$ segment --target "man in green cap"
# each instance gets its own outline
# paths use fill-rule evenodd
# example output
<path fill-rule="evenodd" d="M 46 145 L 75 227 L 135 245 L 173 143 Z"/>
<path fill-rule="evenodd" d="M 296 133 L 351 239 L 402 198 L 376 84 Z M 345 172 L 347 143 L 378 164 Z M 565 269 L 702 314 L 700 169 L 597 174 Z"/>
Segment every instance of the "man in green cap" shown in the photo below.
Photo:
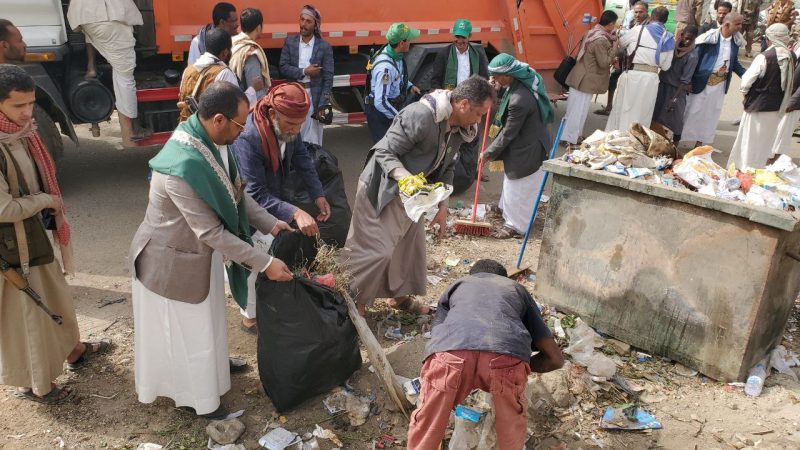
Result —
<path fill-rule="evenodd" d="M 440 89 L 451 90 L 458 84 L 473 75 L 478 75 L 488 80 L 488 61 L 485 53 L 480 47 L 470 45 L 469 39 L 472 33 L 472 24 L 467 19 L 457 19 L 454 24 L 451 32 L 454 37 L 453 43 L 445 46 L 437 55 L 433 64 L 430 86 L 431 90 Z M 453 184 L 455 193 L 463 192 L 470 187 L 475 179 L 477 171 L 477 161 L 481 139 L 476 139 L 471 142 L 463 144 L 460 150 L 460 156 L 456 166 Z M 489 178 L 484 172 L 484 182 Z"/>
<path fill-rule="evenodd" d="M 479 75 L 488 79 L 488 61 L 484 51 L 480 51 L 469 43 L 472 32 L 472 25 L 467 19 L 458 19 L 454 24 L 451 32 L 454 37 L 453 43 L 445 47 L 438 53 L 434 62 L 431 81 L 431 89 L 446 89 L 451 90 L 459 83 L 473 75 Z"/>
<path fill-rule="evenodd" d="M 368 84 L 369 90 L 365 104 L 365 113 L 367 121 L 373 140 L 377 143 L 385 134 L 398 112 L 404 106 L 408 92 L 420 95 L 420 91 L 408 78 L 408 74 L 404 56 L 410 50 L 410 41 L 419 37 L 421 31 L 409 27 L 402 23 L 393 23 L 386 33 L 387 43 L 374 59 L 370 61 L 367 68 L 369 77 Z"/>
<path fill-rule="evenodd" d="M 500 203 L 505 225 L 493 235 L 498 238 L 512 238 L 527 228 L 536 197 L 534 194 L 543 174 L 539 167 L 547 157 L 547 149 L 552 142 L 546 125 L 554 120 L 554 111 L 545 89 L 542 77 L 528 65 L 517 60 L 509 54 L 501 53 L 490 62 L 488 70 L 492 77 L 491 82 L 503 92 L 499 105 L 494 113 L 489 135 L 493 140 L 482 156 L 488 161 L 501 160 L 503 164 L 505 173 Z"/>

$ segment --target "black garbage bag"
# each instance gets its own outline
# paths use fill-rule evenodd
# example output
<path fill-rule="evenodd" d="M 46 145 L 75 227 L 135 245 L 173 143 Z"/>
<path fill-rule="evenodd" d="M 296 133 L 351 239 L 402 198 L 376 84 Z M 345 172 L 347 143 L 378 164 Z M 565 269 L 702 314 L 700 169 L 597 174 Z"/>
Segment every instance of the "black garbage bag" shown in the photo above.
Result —
<path fill-rule="evenodd" d="M 458 194 L 464 192 L 470 188 L 476 179 L 477 173 L 477 168 L 480 145 L 479 141 L 480 135 L 476 139 L 469 143 L 463 143 L 460 148 L 459 153 L 459 157 L 454 166 L 453 193 Z"/>
<path fill-rule="evenodd" d="M 277 411 L 283 412 L 294 408 L 310 398 L 324 393 L 344 383 L 362 364 L 357 332 L 350 318 L 344 298 L 334 290 L 301 277 L 288 282 L 274 282 L 261 273 L 256 281 L 258 339 L 257 350 L 259 376 L 265 391 L 272 401 Z M 297 233 L 282 232 L 276 239 L 271 250 L 272 254 L 288 262 L 300 262 L 301 266 L 289 266 L 294 271 L 314 260 L 307 260 L 307 243 L 310 239 Z"/>
<path fill-rule="evenodd" d="M 317 253 L 317 249 L 315 239 L 304 235 L 299 232 L 292 232 L 285 230 L 279 233 L 273 241 L 270 247 L 269 254 L 283 261 L 293 272 L 304 268 L 309 268 L 310 264 L 315 260 Z"/>
<path fill-rule="evenodd" d="M 351 210 L 346 194 L 343 174 L 339 168 L 337 158 L 328 150 L 315 144 L 305 143 L 307 150 L 313 161 L 322 185 L 325 196 L 331 208 L 331 217 L 325 222 L 318 222 L 322 240 L 327 244 L 338 247 L 344 246 L 349 228 L 351 217 Z M 290 173 L 283 194 L 286 201 L 301 208 L 315 218 L 320 213 L 302 178 Z"/>

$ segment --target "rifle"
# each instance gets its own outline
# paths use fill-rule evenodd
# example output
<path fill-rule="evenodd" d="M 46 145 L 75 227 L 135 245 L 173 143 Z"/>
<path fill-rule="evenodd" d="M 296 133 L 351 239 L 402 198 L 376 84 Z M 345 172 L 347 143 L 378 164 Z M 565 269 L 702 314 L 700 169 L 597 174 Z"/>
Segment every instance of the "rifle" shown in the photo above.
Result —
<path fill-rule="evenodd" d="M 0 271 L 5 279 L 19 289 L 27 294 L 37 306 L 41 308 L 44 312 L 48 314 L 53 321 L 60 325 L 63 323 L 62 316 L 54 314 L 42 301 L 38 293 L 31 288 L 27 280 L 15 269 L 6 261 L 2 258 L 0 258 Z"/>

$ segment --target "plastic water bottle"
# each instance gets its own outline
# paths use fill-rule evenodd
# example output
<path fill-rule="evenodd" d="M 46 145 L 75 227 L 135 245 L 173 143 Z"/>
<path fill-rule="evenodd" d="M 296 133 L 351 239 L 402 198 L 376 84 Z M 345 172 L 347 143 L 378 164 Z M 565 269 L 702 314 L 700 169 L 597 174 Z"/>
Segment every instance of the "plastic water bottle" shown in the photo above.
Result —
<path fill-rule="evenodd" d="M 761 394 L 767 374 L 767 360 L 765 357 L 749 371 L 749 375 L 746 382 L 744 390 L 747 395 L 753 397 L 757 397 Z"/>

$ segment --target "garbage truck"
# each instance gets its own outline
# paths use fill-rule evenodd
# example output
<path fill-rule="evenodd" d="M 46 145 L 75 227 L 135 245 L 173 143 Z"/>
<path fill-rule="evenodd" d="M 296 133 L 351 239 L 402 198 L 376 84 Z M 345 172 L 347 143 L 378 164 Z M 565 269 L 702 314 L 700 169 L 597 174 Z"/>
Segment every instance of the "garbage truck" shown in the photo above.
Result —
<path fill-rule="evenodd" d="M 473 24 L 472 42 L 490 58 L 501 52 L 509 53 L 540 71 L 552 89 L 558 89 L 551 75 L 567 53 L 572 51 L 584 33 L 596 23 L 603 8 L 602 0 L 462 0 L 456 3 L 409 0 L 394 2 L 355 0 L 317 0 L 313 3 L 322 15 L 322 37 L 333 46 L 335 73 L 332 101 L 335 110 L 334 124 L 365 122 L 363 111 L 367 61 L 371 53 L 385 43 L 385 32 L 393 22 L 402 22 L 421 31 L 421 36 L 415 40 L 407 57 L 410 80 L 423 89 L 428 86 L 436 51 L 453 41 L 449 30 L 457 18 L 468 18 Z M 97 80 L 86 80 L 86 44 L 82 34 L 72 30 L 65 18 L 69 0 L 2 0 L 1 17 L 11 20 L 20 30 L 28 46 L 28 53 L 21 66 L 35 78 L 37 85 L 35 115 L 42 135 L 56 159 L 63 150 L 62 134 L 76 142 L 75 124 L 89 124 L 97 137 L 100 131 L 97 125 L 109 119 L 114 108 L 110 66 L 99 61 Z M 166 141 L 177 123 L 177 101 L 180 78 L 191 41 L 200 28 L 211 21 L 211 11 L 217 0 L 129 0 L 134 2 L 142 13 L 144 24 L 134 28 L 137 58 L 136 79 L 140 124 L 155 131 L 151 138 L 140 142 L 141 146 L 156 145 Z M 260 43 L 266 52 L 273 80 L 280 80 L 278 62 L 285 37 L 299 31 L 298 19 L 302 2 L 279 0 L 264 2 L 229 0 L 239 11 L 248 7 L 260 8 L 265 19 Z"/>

